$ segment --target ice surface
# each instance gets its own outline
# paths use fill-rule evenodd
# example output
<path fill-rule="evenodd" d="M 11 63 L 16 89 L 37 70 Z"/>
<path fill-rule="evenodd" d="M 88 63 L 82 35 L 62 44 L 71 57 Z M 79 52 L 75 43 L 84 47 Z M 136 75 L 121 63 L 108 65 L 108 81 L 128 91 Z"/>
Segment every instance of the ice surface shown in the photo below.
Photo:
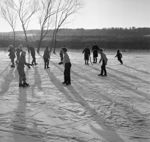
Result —
<path fill-rule="evenodd" d="M 71 74 L 72 82 L 71 86 L 62 85 L 63 79 L 63 72 L 64 68 L 63 65 L 58 65 L 59 59 L 60 61 L 59 55 L 51 55 L 50 69 L 44 70 L 44 68 L 42 56 L 37 55 L 37 59 L 38 65 L 30 69 L 25 68 L 27 77 L 30 87 L 26 88 L 18 88 L 18 74 L 16 68 L 10 68 L 10 60 L 7 52 L 0 51 L 1 62 L 0 63 L 0 138 L 0 142 L 150 142 L 150 52 L 127 52 L 123 53 L 123 57 L 124 65 L 120 65 L 116 58 L 114 58 L 115 52 L 106 52 L 108 59 L 108 63 L 107 67 L 108 75 L 107 77 L 100 77 L 96 75 L 100 73 L 100 64 L 96 64 L 84 65 L 83 54 L 78 51 L 71 51 L 68 53 L 70 56 L 72 64 Z"/>

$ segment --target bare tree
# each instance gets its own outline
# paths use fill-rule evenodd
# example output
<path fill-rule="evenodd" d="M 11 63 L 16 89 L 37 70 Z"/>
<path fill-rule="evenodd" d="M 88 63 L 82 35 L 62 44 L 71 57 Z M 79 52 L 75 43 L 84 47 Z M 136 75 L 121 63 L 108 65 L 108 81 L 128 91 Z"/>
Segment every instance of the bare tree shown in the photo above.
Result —
<path fill-rule="evenodd" d="M 79 0 L 59 0 L 58 4 L 57 2 L 57 6 L 56 13 L 54 19 L 55 23 L 54 24 L 54 28 L 52 41 L 53 53 L 55 53 L 56 43 L 57 39 L 57 35 L 59 31 L 59 30 L 61 27 L 67 20 L 70 16 L 77 12 L 81 6 L 81 2 L 80 4 Z"/>
<path fill-rule="evenodd" d="M 40 31 L 40 35 L 38 47 L 38 53 L 40 48 L 42 40 L 45 38 L 48 33 L 49 29 L 52 28 L 54 29 L 52 38 L 50 38 L 52 44 L 50 50 L 51 52 L 53 47 L 54 51 L 55 54 L 55 50 L 57 34 L 61 26 L 65 23 L 67 19 L 77 11 L 80 7 L 80 5 L 79 0 L 45 0 L 40 0 L 40 8 L 39 17 Z"/>
<path fill-rule="evenodd" d="M 39 14 L 38 15 L 40 16 L 38 16 L 40 27 L 40 35 L 38 45 L 37 51 L 39 54 L 39 49 L 40 51 L 41 44 L 43 40 L 46 36 L 48 33 L 48 31 L 50 27 L 51 20 L 51 16 L 55 14 L 56 13 L 54 9 L 54 5 L 55 1 L 53 0 L 40 0 L 39 6 L 40 6 Z"/>
<path fill-rule="evenodd" d="M 17 13 L 22 26 L 22 27 L 25 37 L 26 45 L 28 49 L 28 40 L 27 31 L 29 23 L 32 17 L 38 10 L 38 1 L 36 0 L 12 0 L 14 4 L 13 9 L 14 7 L 14 9 Z"/>
<path fill-rule="evenodd" d="M 6 0 L 2 2 L 1 1 L 0 6 L 1 14 L 4 19 L 5 19 L 12 29 L 13 33 L 13 42 L 15 48 L 16 34 L 15 28 L 16 29 L 17 14 L 12 7 L 13 3 L 13 1 L 11 0 Z"/>

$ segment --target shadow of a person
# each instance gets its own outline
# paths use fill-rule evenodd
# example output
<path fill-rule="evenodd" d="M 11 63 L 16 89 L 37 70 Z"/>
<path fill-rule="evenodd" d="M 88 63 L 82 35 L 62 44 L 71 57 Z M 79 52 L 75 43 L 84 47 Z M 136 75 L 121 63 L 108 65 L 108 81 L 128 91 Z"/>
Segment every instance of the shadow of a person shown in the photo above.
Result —
<path fill-rule="evenodd" d="M 60 92 L 64 94 L 69 101 L 74 102 L 75 101 L 74 98 L 71 97 L 65 89 L 63 85 L 62 84 L 59 79 L 57 79 L 55 75 L 51 72 L 48 70 L 46 71 L 50 80 Z"/>
<path fill-rule="evenodd" d="M 8 69 L 8 68 L 10 65 L 11 64 L 7 65 L 5 69 L 0 73 L 0 76 L 2 76 L 4 72 L 5 73 Z"/>
<path fill-rule="evenodd" d="M 98 129 L 91 125 L 90 128 L 96 133 L 105 139 L 106 141 L 111 142 L 124 142 L 123 138 L 122 140 L 121 138 L 116 132 L 109 129 L 110 128 L 104 129 Z"/>
<path fill-rule="evenodd" d="M 85 109 L 86 110 L 91 114 L 93 120 L 97 122 L 97 124 L 104 130 L 99 130 L 99 131 L 95 128 L 91 126 L 92 130 L 97 133 L 105 139 L 109 141 L 110 142 L 124 142 L 121 138 L 112 127 L 106 126 L 104 122 L 103 118 L 101 118 L 99 114 L 96 111 L 96 110 L 91 107 L 87 102 L 74 88 L 75 87 L 69 86 L 67 86 L 68 89 L 71 93 L 73 98 L 74 97 L 78 103 L 82 105 Z"/>
<path fill-rule="evenodd" d="M 35 88 L 37 85 L 37 88 L 41 91 L 42 91 L 41 82 L 41 78 L 37 67 L 34 67 L 34 83 L 35 84 L 31 85 L 32 97 L 37 97 L 35 93 Z"/>
<path fill-rule="evenodd" d="M 19 92 L 18 103 L 17 107 L 15 111 L 15 115 L 11 125 L 13 129 L 13 138 L 15 142 L 41 142 L 41 138 L 44 136 L 42 136 L 40 131 L 38 130 L 36 120 L 33 120 L 35 119 L 29 117 L 27 113 L 28 113 L 27 106 L 28 106 L 27 95 L 27 88 L 19 88 Z M 31 118 L 32 120 L 32 121 L 30 120 Z M 33 122 L 32 123 L 32 124 L 29 123 Z M 30 128 L 29 126 L 30 124 Z"/>
<path fill-rule="evenodd" d="M 39 90 L 42 90 L 41 83 L 41 78 L 37 67 L 35 67 L 34 70 L 34 79 L 35 81 L 34 86 L 37 86 Z"/>
<path fill-rule="evenodd" d="M 18 103 L 17 107 L 15 111 L 15 116 L 13 122 L 12 120 L 13 133 L 14 131 L 13 136 L 13 137 L 15 141 L 15 142 L 19 142 L 23 140 L 22 139 L 20 135 L 18 134 L 25 134 L 26 128 L 26 113 L 27 101 L 27 97 L 26 88 L 19 88 L 19 92 Z"/>
<path fill-rule="evenodd" d="M 1 85 L 1 89 L 0 94 L 3 94 L 9 90 L 9 87 L 14 78 L 14 77 L 13 73 L 14 69 L 10 69 L 8 73 L 4 76 L 4 80 Z"/>

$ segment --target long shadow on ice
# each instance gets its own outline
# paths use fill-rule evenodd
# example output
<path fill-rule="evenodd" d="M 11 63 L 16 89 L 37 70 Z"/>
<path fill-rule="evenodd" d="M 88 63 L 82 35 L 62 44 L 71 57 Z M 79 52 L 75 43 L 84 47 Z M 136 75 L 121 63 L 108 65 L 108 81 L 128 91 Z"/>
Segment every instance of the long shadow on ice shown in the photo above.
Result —
<path fill-rule="evenodd" d="M 40 75 L 37 67 L 35 67 L 34 70 L 34 84 L 30 86 L 32 87 L 30 87 L 32 92 L 32 97 L 37 97 L 34 91 L 36 90 L 34 90 L 36 86 L 40 92 L 41 90 L 42 92 L 43 87 L 42 89 L 41 83 L 42 81 L 41 80 L 41 76 Z"/>
<path fill-rule="evenodd" d="M 34 88 L 36 87 L 41 91 L 42 90 L 41 81 L 42 83 L 41 78 L 37 67 L 35 67 L 34 70 L 34 83 L 31 87 L 32 91 L 32 95 L 36 95 L 34 93 Z"/>
<path fill-rule="evenodd" d="M 13 138 L 15 142 L 39 142 L 39 135 L 40 137 L 39 132 L 36 128 L 30 128 L 28 125 L 30 124 L 32 127 L 32 124 L 29 123 L 29 119 L 27 115 L 27 88 L 19 88 L 18 100 L 17 109 L 16 107 L 14 118 L 11 125 L 13 129 Z"/>
<path fill-rule="evenodd" d="M 123 65 L 126 67 L 136 71 L 139 72 L 149 75 L 150 75 L 150 72 L 145 71 L 143 70 L 137 69 L 133 67 L 127 65 Z"/>
<path fill-rule="evenodd" d="M 13 71 L 14 73 L 14 69 L 10 69 L 8 73 L 5 75 L 3 79 L 5 80 L 1 83 L 1 88 L 0 95 L 1 95 L 8 91 L 9 89 L 9 87 L 14 78 Z"/>
<path fill-rule="evenodd" d="M 36 66 L 34 69 L 34 84 L 30 86 L 32 87 L 30 87 L 32 92 L 32 97 L 37 97 L 34 91 L 35 87 L 37 87 L 41 92 L 43 88 L 42 89 L 41 82 L 42 82 L 41 79 L 39 72 Z"/>
<path fill-rule="evenodd" d="M 134 93 L 135 93 L 140 96 L 144 97 L 149 100 L 150 100 L 150 98 L 149 93 L 144 92 L 136 88 L 138 87 L 134 85 L 136 84 L 131 83 L 128 81 L 120 77 L 115 74 L 108 71 L 108 77 L 107 78 L 114 83 L 111 83 L 115 85 L 116 83 L 118 90 L 120 85 L 120 87 L 127 89 L 125 90 L 129 90 Z M 91 67 L 90 65 L 91 68 L 97 71 L 99 71 L 101 70 L 95 67 Z M 146 85 L 148 83 L 146 80 Z M 119 83 L 119 86 L 118 85 Z"/>
<path fill-rule="evenodd" d="M 87 110 L 91 115 L 93 120 L 97 122 L 97 123 L 100 127 L 101 128 L 102 128 L 99 132 L 98 134 L 106 140 L 108 141 L 117 142 L 124 142 L 116 132 L 113 128 L 103 125 L 105 124 L 103 119 L 102 119 L 100 115 L 98 115 L 96 111 L 94 110 L 96 109 L 91 108 L 91 107 L 80 95 L 72 86 L 68 86 L 67 88 L 71 93 L 78 103 L 84 107 L 86 111 Z"/>
<path fill-rule="evenodd" d="M 13 122 L 12 120 L 13 133 L 13 137 L 15 142 L 19 142 L 22 141 L 22 137 L 20 136 L 25 135 L 26 127 L 27 123 L 26 125 L 26 111 L 27 101 L 27 97 L 26 88 L 19 88 L 18 101 L 17 107 L 15 111 L 15 114 Z"/>
<path fill-rule="evenodd" d="M 34 87 L 37 86 L 39 90 L 42 90 L 41 83 L 41 78 L 38 70 L 36 66 L 34 69 L 34 81 L 35 79 Z"/>
<path fill-rule="evenodd" d="M 109 69 L 116 72 L 118 74 L 123 74 L 121 75 L 126 76 L 136 80 L 138 80 L 144 83 L 149 84 L 150 84 L 150 82 L 142 79 L 136 76 L 131 75 L 127 73 L 120 71 L 119 70 L 108 67 L 107 68 Z"/>
<path fill-rule="evenodd" d="M 7 65 L 5 69 L 0 73 L 0 76 L 2 76 L 4 72 L 6 72 L 8 69 L 9 65 Z"/>
<path fill-rule="evenodd" d="M 113 142 L 124 142 L 120 137 L 115 131 L 115 130 L 110 127 L 105 126 L 104 124 L 104 120 L 98 115 L 94 109 L 90 107 L 88 103 L 83 99 L 75 89 L 71 86 L 66 87 L 70 93 L 69 93 L 65 90 L 63 85 L 60 82 L 55 76 L 52 72 L 48 71 L 47 72 L 50 79 L 53 83 L 58 89 L 60 91 L 65 95 L 66 95 L 69 100 L 72 101 L 77 102 L 82 106 L 91 114 L 92 118 L 93 119 L 98 123 L 96 124 L 100 124 L 98 125 L 103 128 L 102 132 L 98 134 L 101 136 L 105 139 L 108 140 L 111 140 L 109 139 L 108 139 L 107 134 L 113 136 L 112 140 L 113 139 L 118 140 Z M 71 96 L 70 94 L 71 92 Z"/>
<path fill-rule="evenodd" d="M 51 70 L 46 70 L 47 73 L 50 80 L 55 86 L 58 90 L 64 94 L 68 100 L 72 102 L 73 101 L 75 100 L 69 95 L 69 94 L 64 87 L 60 81 L 61 80 L 58 80 L 54 74 L 52 74 L 54 73 L 49 71 Z"/>
<path fill-rule="evenodd" d="M 83 79 L 90 82 L 92 80 L 89 79 L 85 76 L 83 76 L 72 70 L 74 69 L 71 69 L 71 70 L 71 74 L 72 74 L 80 78 L 81 79 Z M 59 70 L 63 72 L 65 70 L 61 67 L 59 66 L 61 65 L 58 65 L 53 62 L 52 62 L 54 66 L 56 66 Z M 72 66 L 73 68 L 73 65 Z"/>
<path fill-rule="evenodd" d="M 17 107 L 15 111 L 15 116 L 13 121 L 13 125 L 14 131 L 18 130 L 20 131 L 24 131 L 26 127 L 26 113 L 27 101 L 27 97 L 26 88 L 19 88 L 18 101 Z"/>

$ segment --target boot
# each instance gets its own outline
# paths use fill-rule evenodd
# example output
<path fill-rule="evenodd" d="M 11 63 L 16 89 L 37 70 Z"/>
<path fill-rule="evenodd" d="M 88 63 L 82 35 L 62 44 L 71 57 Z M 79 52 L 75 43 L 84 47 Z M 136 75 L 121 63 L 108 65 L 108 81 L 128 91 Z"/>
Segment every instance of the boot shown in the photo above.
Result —
<path fill-rule="evenodd" d="M 24 87 L 28 87 L 30 85 L 28 83 L 24 82 L 23 85 Z"/>
<path fill-rule="evenodd" d="M 19 83 L 19 87 L 23 87 L 25 86 L 21 83 Z"/>
<path fill-rule="evenodd" d="M 15 66 L 16 65 L 11 65 L 11 68 L 14 68 Z"/>

